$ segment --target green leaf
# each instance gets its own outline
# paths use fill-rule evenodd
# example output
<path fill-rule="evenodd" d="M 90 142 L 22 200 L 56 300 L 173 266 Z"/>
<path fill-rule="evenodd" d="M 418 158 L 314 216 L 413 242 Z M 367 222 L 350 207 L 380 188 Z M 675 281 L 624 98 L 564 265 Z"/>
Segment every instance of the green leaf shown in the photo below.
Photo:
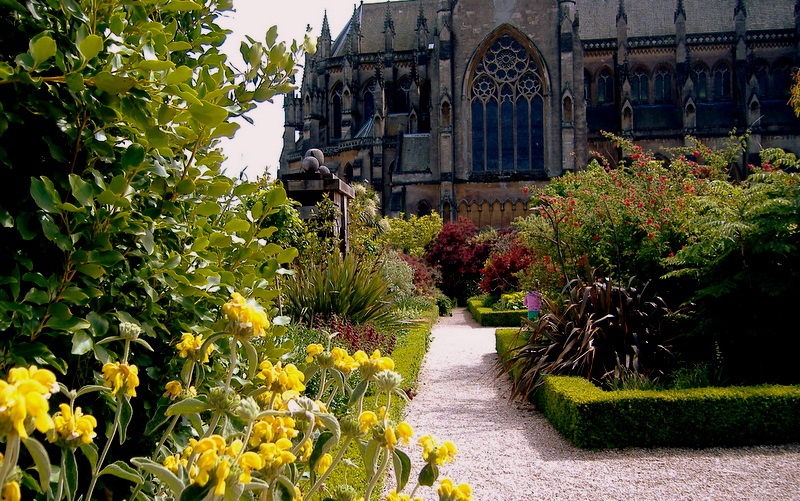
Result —
<path fill-rule="evenodd" d="M 64 473 L 64 477 L 66 478 L 66 489 L 67 499 L 70 501 L 74 499 L 77 491 L 78 483 L 78 469 L 74 449 L 70 448 L 62 448 L 61 467 Z"/>
<path fill-rule="evenodd" d="M 299 256 L 299 252 L 296 248 L 292 247 L 280 252 L 277 257 L 277 262 L 281 264 L 291 263 L 293 260 Z"/>
<path fill-rule="evenodd" d="M 144 160 L 146 151 L 143 145 L 136 143 L 132 143 L 125 151 L 122 156 L 121 161 L 122 167 L 126 169 L 140 166 Z"/>
<path fill-rule="evenodd" d="M 234 219 L 225 224 L 225 231 L 229 233 L 240 232 L 247 232 L 250 228 L 250 223 L 242 219 Z"/>
<path fill-rule="evenodd" d="M 268 30 L 265 37 L 265 40 L 267 47 L 272 47 L 275 43 L 277 39 L 278 33 L 278 29 L 277 25 L 272 25 Z"/>
<path fill-rule="evenodd" d="M 422 469 L 419 474 L 418 483 L 423 486 L 432 486 L 438 477 L 439 473 L 438 469 L 435 464 L 427 463 Z"/>
<path fill-rule="evenodd" d="M 273 501 L 292 501 L 296 499 L 295 492 L 295 487 L 292 481 L 284 475 L 281 475 L 277 477 L 273 487 Z"/>
<path fill-rule="evenodd" d="M 256 372 L 258 368 L 258 354 L 255 348 L 251 342 L 246 340 L 242 342 L 247 358 L 248 363 L 247 372 L 247 376 L 248 380 L 253 380 L 255 376 Z"/>
<path fill-rule="evenodd" d="M 63 10 L 82 22 L 88 22 L 89 19 L 75 0 L 59 0 Z"/>
<path fill-rule="evenodd" d="M 107 71 L 102 71 L 95 76 L 93 80 L 95 85 L 100 90 L 112 94 L 120 94 L 128 91 L 134 86 L 136 82 L 133 78 L 127 77 L 122 77 L 113 75 Z"/>
<path fill-rule="evenodd" d="M 182 65 L 175 68 L 167 74 L 166 79 L 167 85 L 175 85 L 186 81 L 193 77 L 193 73 L 192 69 L 184 65 Z M 172 43 L 178 43 L 177 41 Z"/>
<path fill-rule="evenodd" d="M 229 138 L 233 138 L 236 132 L 239 130 L 240 126 L 238 123 L 232 122 L 221 124 L 215 128 L 213 133 L 211 137 L 215 138 L 224 136 Z"/>
<path fill-rule="evenodd" d="M 333 433 L 327 431 L 320 434 L 315 443 L 313 451 L 309 458 L 309 466 L 312 470 L 315 468 L 318 461 L 336 442 L 331 440 L 333 437 Z"/>
<path fill-rule="evenodd" d="M 31 178 L 31 183 L 30 192 L 38 207 L 49 213 L 58 213 L 57 204 L 61 204 L 61 200 L 52 182 L 49 178 L 43 176 L 39 179 Z"/>
<path fill-rule="evenodd" d="M 91 205 L 92 201 L 93 190 L 92 185 L 86 182 L 78 176 L 74 174 L 69 174 L 69 181 L 73 196 L 75 197 L 78 202 L 85 206 Z"/>
<path fill-rule="evenodd" d="M 144 60 L 139 62 L 139 68 L 148 71 L 160 71 L 172 69 L 175 65 L 172 61 L 164 60 Z"/>
<path fill-rule="evenodd" d="M 184 11 L 199 10 L 203 8 L 203 6 L 197 3 L 190 1 L 179 0 L 175 0 L 170 2 L 159 10 L 164 11 Z"/>
<path fill-rule="evenodd" d="M 374 475 L 377 468 L 378 454 L 380 445 L 377 440 L 370 440 L 366 445 L 363 452 L 364 456 L 364 464 L 368 479 Z"/>
<path fill-rule="evenodd" d="M 117 400 L 121 408 L 119 415 L 119 434 L 120 432 L 119 443 L 123 444 L 127 438 L 127 431 L 133 416 L 133 410 L 130 401 L 128 397 L 123 396 Z"/>
<path fill-rule="evenodd" d="M 79 92 L 85 89 L 84 78 L 80 73 L 70 73 L 65 76 L 67 85 L 70 90 L 74 92 Z"/>
<path fill-rule="evenodd" d="M 355 405 L 356 402 L 363 397 L 367 389 L 369 381 L 365 380 L 361 380 L 358 384 L 353 391 L 350 397 L 348 405 L 351 406 Z"/>
<path fill-rule="evenodd" d="M 411 461 L 407 454 L 398 449 L 394 449 L 393 454 L 393 463 L 397 486 L 396 492 L 401 492 L 407 484 L 410 476 L 411 468 Z"/>
<path fill-rule="evenodd" d="M 29 12 L 16 0 L 0 0 L 0 7 L 6 7 L 11 8 L 21 13 L 26 14 Z M 2 76 L 0 73 L 0 79 Z"/>
<path fill-rule="evenodd" d="M 101 266 L 96 264 L 80 264 L 76 266 L 76 270 L 95 279 L 102 277 L 105 273 L 105 269 Z"/>
<path fill-rule="evenodd" d="M 221 212 L 221 207 L 218 202 L 206 201 L 197 206 L 197 213 L 199 216 L 206 217 L 218 214 Z"/>
<path fill-rule="evenodd" d="M 92 59 L 103 49 L 104 41 L 102 37 L 96 34 L 89 34 L 79 45 L 79 50 L 84 59 L 87 61 Z"/>
<path fill-rule="evenodd" d="M 109 474 L 129 481 L 136 484 L 142 482 L 142 478 L 136 470 L 126 463 L 122 461 L 117 461 L 114 463 L 110 464 L 101 470 L 98 476 Z"/>
<path fill-rule="evenodd" d="M 335 416 L 331 414 L 315 411 L 313 413 L 316 418 L 321 422 L 326 429 L 333 433 L 334 442 L 336 443 L 340 440 L 341 434 L 339 422 Z"/>
<path fill-rule="evenodd" d="M 209 246 L 213 248 L 226 248 L 230 246 L 232 242 L 232 238 L 230 236 L 223 233 L 215 233 L 210 236 L 209 242 Z"/>
<path fill-rule="evenodd" d="M 85 385 L 79 389 L 76 393 L 77 397 L 94 392 L 101 391 L 110 391 L 109 387 L 97 385 Z"/>
<path fill-rule="evenodd" d="M 44 493 L 49 492 L 50 489 L 49 482 L 51 474 L 51 463 L 46 450 L 42 444 L 37 440 L 31 437 L 22 440 L 22 441 L 34 461 L 39 478 L 39 483 Z"/>
<path fill-rule="evenodd" d="M 96 199 L 99 204 L 104 205 L 113 205 L 120 199 L 119 195 L 108 189 L 106 189 L 98 195 Z"/>
<path fill-rule="evenodd" d="M 96 444 L 92 443 L 88 444 L 83 444 L 79 446 L 80 450 L 89 462 L 92 470 L 96 469 L 98 458 L 98 449 Z"/>
<path fill-rule="evenodd" d="M 208 127 L 215 127 L 223 123 L 228 117 L 228 111 L 217 105 L 202 100 L 201 104 L 191 104 L 189 107 L 189 111 L 193 118 L 202 124 Z"/>
<path fill-rule="evenodd" d="M 196 187 L 193 179 L 186 178 L 188 179 L 182 179 L 176 186 L 176 192 L 182 195 L 190 194 L 194 192 Z"/>
<path fill-rule="evenodd" d="M 182 491 L 180 495 L 179 501 L 194 501 L 201 500 L 205 499 L 208 494 L 211 490 L 214 485 L 212 482 L 207 482 L 204 487 L 196 483 L 193 483 Z"/>
<path fill-rule="evenodd" d="M 71 353 L 75 355 L 82 355 L 89 352 L 93 346 L 93 341 L 91 337 L 84 330 L 79 330 L 73 334 L 72 343 L 72 348 Z"/>
<path fill-rule="evenodd" d="M 30 52 L 34 59 L 34 65 L 35 67 L 52 57 L 56 54 L 56 42 L 50 37 L 46 35 L 37 39 L 31 46 Z"/>
<path fill-rule="evenodd" d="M 167 44 L 168 50 L 173 51 L 185 51 L 190 49 L 193 47 L 191 43 L 184 41 L 173 41 Z"/>
<path fill-rule="evenodd" d="M 165 414 L 168 416 L 192 414 L 206 411 L 211 409 L 210 405 L 206 402 L 195 398 L 187 398 L 172 405 L 167 409 Z"/>
<path fill-rule="evenodd" d="M 162 465 L 148 458 L 142 457 L 135 457 L 130 460 L 135 466 L 142 470 L 155 476 L 160 480 L 175 494 L 179 494 L 183 491 L 184 486 L 180 479 L 173 473 Z"/>

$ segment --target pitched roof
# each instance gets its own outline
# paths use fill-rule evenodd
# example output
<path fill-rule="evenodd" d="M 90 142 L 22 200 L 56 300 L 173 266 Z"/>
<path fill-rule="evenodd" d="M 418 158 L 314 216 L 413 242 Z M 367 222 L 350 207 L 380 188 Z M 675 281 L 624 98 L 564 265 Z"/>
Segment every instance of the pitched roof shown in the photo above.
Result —
<path fill-rule="evenodd" d="M 677 7 L 677 0 L 627 0 L 624 5 L 628 26 L 628 37 L 675 35 L 674 15 Z M 686 30 L 688 34 L 735 31 L 734 13 L 738 0 L 682 0 L 686 14 Z M 620 0 L 577 0 L 581 35 L 582 40 L 616 38 L 616 19 Z M 794 0 L 748 0 L 745 2 L 747 15 L 746 22 L 747 30 L 794 29 Z"/>
<path fill-rule="evenodd" d="M 359 6 L 357 10 L 358 23 L 360 27 L 362 53 L 373 53 L 382 52 L 385 46 L 384 29 L 386 18 L 387 3 L 390 9 L 392 21 L 395 29 L 394 50 L 399 51 L 416 49 L 416 32 L 421 2 L 428 31 L 432 33 L 436 22 L 436 15 L 438 8 L 438 0 L 395 0 L 390 2 L 364 3 Z M 351 19 L 333 43 L 332 56 L 340 56 L 347 53 L 347 38 L 353 28 Z"/>

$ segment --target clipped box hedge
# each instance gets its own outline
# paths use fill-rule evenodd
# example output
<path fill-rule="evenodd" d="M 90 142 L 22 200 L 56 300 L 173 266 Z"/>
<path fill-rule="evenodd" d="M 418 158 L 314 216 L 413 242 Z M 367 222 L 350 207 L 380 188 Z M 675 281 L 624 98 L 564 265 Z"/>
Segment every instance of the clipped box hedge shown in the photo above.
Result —
<path fill-rule="evenodd" d="M 489 327 L 506 327 L 521 326 L 521 318 L 527 318 L 527 310 L 504 310 L 500 311 L 484 306 L 485 302 L 485 297 L 474 297 L 467 300 L 467 305 L 468 309 L 477 322 L 482 326 Z"/>
<path fill-rule="evenodd" d="M 596 449 L 632 446 L 647 447 L 692 447 L 737 446 L 800 441 L 800 386 L 719 387 L 678 390 L 640 390 L 604 391 L 582 377 L 548 376 L 534 398 L 534 402 L 558 431 L 578 447 Z M 524 342 L 519 336 L 519 329 L 496 329 L 496 345 L 499 357 L 506 360 L 512 350 Z"/>
<path fill-rule="evenodd" d="M 579 377 L 547 376 L 543 385 L 535 395 L 535 403 L 559 432 L 576 445 L 583 448 L 616 448 L 629 446 L 652 447 L 681 446 L 692 447 L 737 446 L 800 441 L 800 386 L 721 387 L 658 391 L 642 390 L 604 391 L 585 379 Z"/>

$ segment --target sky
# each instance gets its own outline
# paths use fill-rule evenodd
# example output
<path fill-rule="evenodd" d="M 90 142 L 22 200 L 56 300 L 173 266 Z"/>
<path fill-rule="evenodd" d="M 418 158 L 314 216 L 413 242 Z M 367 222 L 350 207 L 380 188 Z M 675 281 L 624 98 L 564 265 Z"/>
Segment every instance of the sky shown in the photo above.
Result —
<path fill-rule="evenodd" d="M 290 44 L 293 39 L 302 41 L 307 25 L 311 26 L 314 40 L 320 35 L 323 17 L 326 10 L 332 35 L 335 39 L 352 15 L 355 2 L 350 0 L 234 0 L 235 13 L 228 19 L 220 20 L 220 25 L 233 31 L 223 48 L 232 62 L 240 68 L 239 46 L 246 34 L 256 40 L 261 40 L 272 25 L 278 25 L 278 38 Z M 222 166 L 230 177 L 238 177 L 242 170 L 251 182 L 263 174 L 268 166 L 272 179 L 276 177 L 282 145 L 284 117 L 283 110 L 283 96 L 275 97 L 274 103 L 262 102 L 249 115 L 254 121 L 253 125 L 239 120 L 241 127 L 232 140 L 224 140 L 221 145 L 227 158 Z M 298 86 L 302 78 L 302 72 L 297 79 Z"/>

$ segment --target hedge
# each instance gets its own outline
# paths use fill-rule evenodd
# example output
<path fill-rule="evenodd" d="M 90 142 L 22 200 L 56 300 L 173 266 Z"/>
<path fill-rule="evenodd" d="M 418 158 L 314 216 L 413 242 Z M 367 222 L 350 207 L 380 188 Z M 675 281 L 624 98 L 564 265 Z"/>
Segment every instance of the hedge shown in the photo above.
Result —
<path fill-rule="evenodd" d="M 645 447 L 690 447 L 737 446 L 800 441 L 800 386 L 719 387 L 676 390 L 638 390 L 604 391 L 583 377 L 546 376 L 543 385 L 534 396 L 533 401 L 558 431 L 578 447 L 594 449 L 632 446 Z M 496 329 L 496 345 L 500 359 L 506 358 L 512 350 L 520 345 L 517 329 Z"/>
<path fill-rule="evenodd" d="M 498 311 L 484 306 L 485 302 L 485 297 L 474 297 L 467 300 L 467 305 L 468 309 L 477 322 L 482 326 L 491 327 L 498 327 L 503 326 L 508 327 L 521 325 L 521 319 L 527 318 L 527 310 L 506 310 Z"/>
<path fill-rule="evenodd" d="M 576 445 L 583 448 L 600 448 L 676 446 L 696 447 L 735 446 L 790 442 L 800 440 L 800 386 L 719 387 L 676 390 L 640 390 L 604 391 L 587 380 L 579 377 L 547 376 L 542 387 L 535 395 L 535 403 L 559 432 Z"/>

